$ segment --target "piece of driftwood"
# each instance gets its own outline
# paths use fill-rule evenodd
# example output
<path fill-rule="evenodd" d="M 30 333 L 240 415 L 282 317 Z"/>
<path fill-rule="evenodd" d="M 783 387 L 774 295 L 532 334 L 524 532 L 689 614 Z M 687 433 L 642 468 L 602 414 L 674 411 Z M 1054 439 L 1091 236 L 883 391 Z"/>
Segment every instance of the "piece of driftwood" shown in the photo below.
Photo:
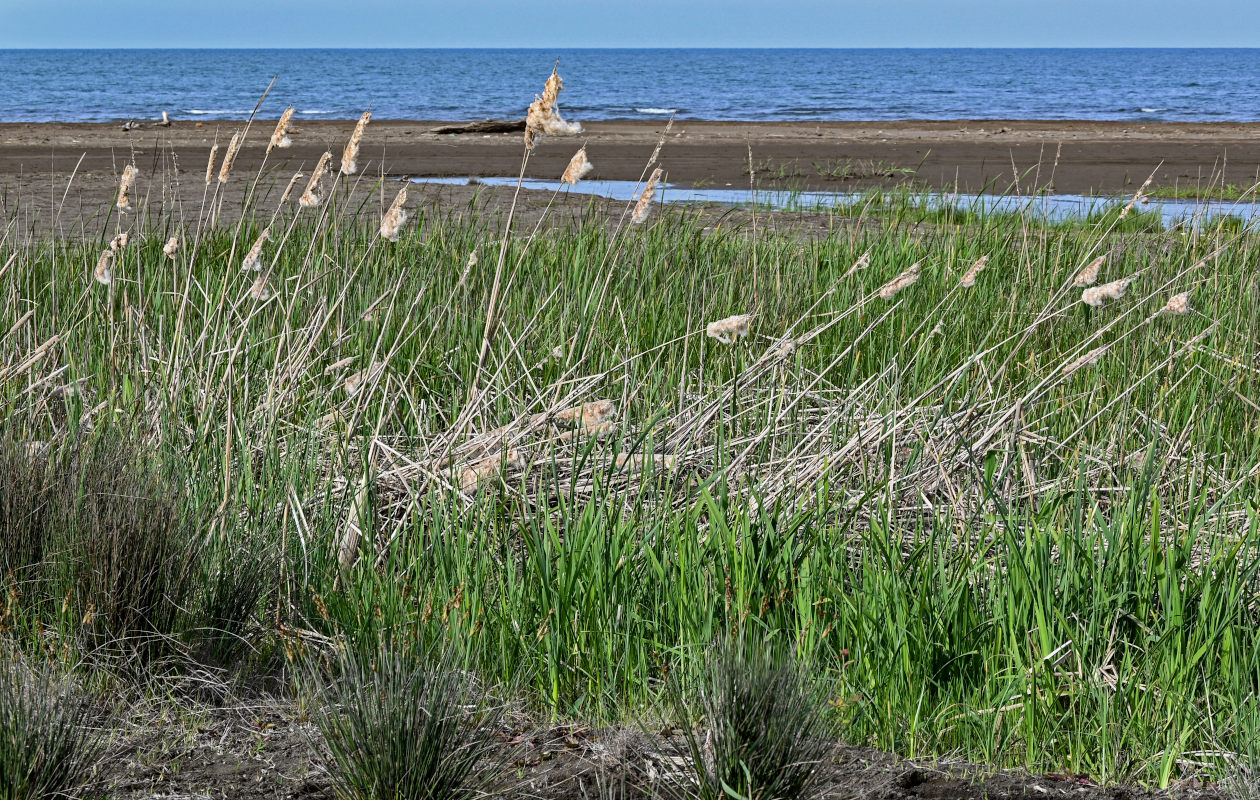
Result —
<path fill-rule="evenodd" d="M 430 131 L 437 134 L 505 133 L 523 132 L 525 128 L 525 118 L 517 120 L 498 120 L 490 119 L 462 124 L 442 127 Z"/>

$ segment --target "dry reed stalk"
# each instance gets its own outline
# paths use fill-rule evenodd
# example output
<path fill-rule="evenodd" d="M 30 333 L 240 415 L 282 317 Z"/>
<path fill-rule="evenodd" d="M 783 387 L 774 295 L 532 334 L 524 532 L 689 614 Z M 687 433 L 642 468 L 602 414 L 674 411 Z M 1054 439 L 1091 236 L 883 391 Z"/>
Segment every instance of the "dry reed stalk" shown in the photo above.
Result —
<path fill-rule="evenodd" d="M 126 232 L 120 232 L 110 241 L 109 248 L 111 252 L 117 253 L 126 248 L 129 243 L 129 234 Z"/>
<path fill-rule="evenodd" d="M 561 182 L 571 185 L 576 185 L 594 169 L 593 164 L 588 160 L 585 147 L 583 145 L 572 158 L 561 177 Z"/>
<path fill-rule="evenodd" d="M 1128 285 L 1135 279 L 1131 277 L 1120 279 L 1100 286 L 1083 289 L 1080 301 L 1092 307 L 1101 307 L 1105 301 L 1123 298 L 1126 293 Z"/>
<path fill-rule="evenodd" d="M 917 262 L 879 289 L 880 299 L 890 300 L 903 290 L 915 284 L 921 276 L 921 264 Z"/>
<path fill-rule="evenodd" d="M 113 250 L 106 250 L 102 252 L 93 273 L 94 278 L 99 284 L 108 285 L 112 283 L 113 273 L 112 268 L 115 254 Z"/>
<path fill-rule="evenodd" d="M 964 275 L 960 282 L 962 287 L 969 288 L 974 286 L 980 272 L 984 270 L 987 265 L 988 255 L 979 257 Z"/>
<path fill-rule="evenodd" d="M 257 271 L 261 270 L 260 258 L 264 243 L 270 238 L 270 229 L 266 228 L 260 233 L 242 262 L 242 269 L 245 271 Z"/>
<path fill-rule="evenodd" d="M 366 508 L 368 487 L 366 474 L 361 480 L 357 491 L 347 511 L 345 526 L 338 547 L 338 558 L 340 566 L 344 570 L 349 569 L 357 559 L 358 552 L 362 537 L 362 518 Z"/>
<path fill-rule="evenodd" d="M 732 316 L 709 323 L 706 327 L 706 335 L 723 344 L 731 344 L 737 339 L 745 338 L 748 336 L 753 315 L 749 314 Z"/>
<path fill-rule="evenodd" d="M 326 172 L 332 153 L 326 151 L 321 157 L 314 170 L 304 192 L 299 201 L 300 206 L 306 208 L 314 207 L 322 201 L 318 191 L 319 185 Z"/>
<path fill-rule="evenodd" d="M 180 243 L 178 237 L 172 236 L 167 241 L 163 247 L 163 254 L 168 258 L 175 261 Z"/>
<path fill-rule="evenodd" d="M 1107 346 L 1103 346 L 1094 349 L 1067 365 L 1062 370 L 1062 375 L 1065 377 L 1069 376 L 1085 366 L 1096 363 L 1107 350 Z"/>
<path fill-rule="evenodd" d="M 1189 292 L 1182 292 L 1171 297 L 1166 304 L 1161 310 L 1162 314 L 1173 316 L 1183 316 L 1189 313 L 1190 309 L 1188 302 Z"/>
<path fill-rule="evenodd" d="M 661 151 L 671 129 L 675 118 L 671 116 L 658 140 L 648 161 L 648 166 L 654 165 L 659 157 Z"/>
<path fill-rule="evenodd" d="M 283 113 L 276 126 L 268 145 L 267 151 L 268 155 L 273 149 L 278 148 L 284 149 L 290 147 L 292 142 L 289 136 L 290 124 L 295 112 L 294 106 L 289 106 Z"/>
<path fill-rule="evenodd" d="M 291 179 L 279 202 L 280 207 L 284 205 L 288 202 L 295 187 L 298 181 L 305 176 L 303 172 L 297 171 Z"/>
<path fill-rule="evenodd" d="M 633 224 L 641 224 L 646 221 L 649 215 L 653 198 L 662 175 L 662 169 L 657 166 L 653 171 L 647 183 L 634 208 L 631 219 Z"/>
<path fill-rule="evenodd" d="M 1096 258 L 1085 267 L 1078 272 L 1073 281 L 1074 287 L 1085 287 L 1093 285 L 1097 280 L 1101 267 L 1105 262 L 1106 256 L 1104 255 Z"/>
<path fill-rule="evenodd" d="M 1117 220 L 1123 220 L 1131 211 L 1136 204 L 1143 201 L 1146 191 L 1153 179 L 1156 173 L 1151 173 L 1141 186 L 1132 199 L 1126 204 Z"/>
<path fill-rule="evenodd" d="M 251 286 L 249 293 L 254 300 L 263 301 L 269 298 L 271 294 L 265 274 L 260 273 Z"/>
<path fill-rule="evenodd" d="M 235 133 L 232 137 L 227 147 L 219 174 L 218 179 L 221 184 L 227 182 L 241 143 L 241 137 L 239 133 Z"/>
<path fill-rule="evenodd" d="M 205 180 L 205 185 L 210 186 L 213 180 L 215 171 L 215 164 L 219 147 L 216 143 L 210 150 L 206 171 Z"/>
<path fill-rule="evenodd" d="M 116 206 L 120 211 L 129 212 L 133 210 L 130 198 L 130 192 L 134 186 L 138 171 L 135 166 L 129 164 L 123 170 L 120 181 L 120 186 L 116 202 Z"/>
<path fill-rule="evenodd" d="M 353 174 L 357 172 L 357 160 L 359 153 L 361 141 L 366 127 L 372 116 L 369 111 L 365 111 L 361 116 L 344 150 L 341 162 L 341 173 L 346 174 Z"/>
<path fill-rule="evenodd" d="M 401 229 L 406 220 L 408 215 L 404 206 L 407 200 L 407 188 L 405 184 L 399 191 L 389 209 L 383 218 L 380 228 L 380 236 L 391 242 L 397 242 L 400 234 Z"/>

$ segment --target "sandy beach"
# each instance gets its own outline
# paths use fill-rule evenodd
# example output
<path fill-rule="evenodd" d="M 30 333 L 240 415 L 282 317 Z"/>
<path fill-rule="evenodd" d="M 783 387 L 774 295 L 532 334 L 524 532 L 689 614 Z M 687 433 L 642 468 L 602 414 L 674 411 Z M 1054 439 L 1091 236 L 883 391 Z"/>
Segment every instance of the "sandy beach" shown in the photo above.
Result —
<path fill-rule="evenodd" d="M 718 188 L 748 186 L 750 153 L 758 184 L 836 191 L 902 184 L 974 192 L 1033 192 L 1094 195 L 1131 193 L 1154 172 L 1153 187 L 1206 187 L 1213 182 L 1249 186 L 1260 176 L 1260 123 L 1158 123 L 986 120 L 939 122 L 675 122 L 665 139 L 660 162 L 670 183 Z M 24 226 L 54 217 L 77 221 L 112 200 L 121 166 L 133 162 L 141 169 L 137 193 L 148 202 L 176 206 L 202 201 L 207 154 L 216 141 L 223 147 L 244 122 L 175 120 L 169 128 L 151 124 L 125 132 L 117 123 L 0 123 L 0 202 L 7 213 L 19 207 Z M 433 131 L 449 122 L 373 120 L 364 139 L 358 181 L 370 187 L 379 177 L 467 177 L 514 176 L 520 171 L 522 147 L 519 133 L 438 134 Z M 526 165 L 526 177 L 558 178 L 576 148 L 585 142 L 598 180 L 638 180 L 666 125 L 663 121 L 590 122 L 581 137 L 543 138 Z M 275 120 L 255 120 L 235 165 L 234 180 L 223 190 L 225 211 L 236 209 L 260 167 L 265 167 L 260 184 L 278 195 L 296 170 L 309 170 L 326 149 L 339 156 L 355 121 L 298 122 L 292 147 L 263 156 Z"/>

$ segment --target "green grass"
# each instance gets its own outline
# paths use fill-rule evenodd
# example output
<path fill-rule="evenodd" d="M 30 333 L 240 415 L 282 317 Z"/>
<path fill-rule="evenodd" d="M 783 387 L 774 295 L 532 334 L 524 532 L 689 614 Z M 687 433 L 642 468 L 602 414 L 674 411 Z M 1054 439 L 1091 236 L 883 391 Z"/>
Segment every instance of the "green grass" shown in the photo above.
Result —
<path fill-rule="evenodd" d="M 174 502 L 201 547 L 186 604 L 208 622 L 162 625 L 187 657 L 255 664 L 280 647 L 299 659 L 317 642 L 445 650 L 491 686 L 524 686 L 522 701 L 537 714 L 621 723 L 660 705 L 667 681 L 701 676 L 714 643 L 747 631 L 794 651 L 831 693 L 828 713 L 847 739 L 912 756 L 957 755 L 988 763 L 1164 785 L 1188 774 L 1225 775 L 1256 734 L 1260 517 L 1252 503 L 1260 448 L 1257 244 L 1252 235 L 1220 227 L 1184 237 L 1159 231 L 1140 213 L 1054 228 L 1012 214 L 940 219 L 912 228 L 907 204 L 865 214 L 880 221 L 815 242 L 742 229 L 712 231 L 682 212 L 617 232 L 593 215 L 531 239 L 518 231 L 496 270 L 502 220 L 474 207 L 456 216 L 419 208 L 398 244 L 384 243 L 340 190 L 323 209 L 278 209 L 263 262 L 272 297 L 257 302 L 239 262 L 272 212 L 251 206 L 245 224 L 193 234 L 162 215 L 120 255 L 111 287 L 92 282 L 90 272 L 114 228 L 91 242 L 37 240 L 0 251 L 0 264 L 15 259 L 0 289 L 0 416 L 5 440 L 52 442 L 53 462 L 104 436 L 133 438 L 162 481 L 132 481 L 132 502 Z M 83 617 L 65 606 L 64 553 L 43 549 L 25 578 L 7 564 L 0 627 L 30 650 L 75 629 Z M 1106 252 L 1102 281 L 1139 274 L 1125 299 L 1089 309 L 1069 284 L 1080 267 Z M 603 397 L 615 401 L 616 416 L 577 435 L 556 412 Z M 707 322 L 736 313 L 756 313 L 750 337 L 727 347 L 703 335 Z M 915 261 L 922 279 L 887 301 L 878 289 Z M 1171 294 L 1191 290 L 1191 315 L 1158 315 Z M 971 290 L 957 282 L 980 255 L 990 260 Z M 173 263 L 160 253 L 171 233 L 187 239 Z M 1068 367 L 1102 347 L 1094 364 Z"/>

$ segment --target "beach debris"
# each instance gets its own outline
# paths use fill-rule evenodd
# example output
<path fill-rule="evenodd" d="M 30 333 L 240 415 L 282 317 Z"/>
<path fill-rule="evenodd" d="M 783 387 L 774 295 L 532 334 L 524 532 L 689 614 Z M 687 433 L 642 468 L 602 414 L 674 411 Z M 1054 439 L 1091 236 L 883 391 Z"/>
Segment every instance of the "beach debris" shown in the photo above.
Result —
<path fill-rule="evenodd" d="M 234 133 L 227 147 L 219 174 L 218 179 L 221 184 L 226 183 L 228 179 L 241 144 L 241 135 L 238 133 Z"/>
<path fill-rule="evenodd" d="M 641 224 L 647 220 L 651 209 L 651 204 L 663 172 L 661 168 L 657 167 L 653 171 L 647 183 L 634 208 L 631 219 L 633 224 Z"/>
<path fill-rule="evenodd" d="M 582 146 L 572 158 L 561 177 L 561 182 L 571 185 L 576 185 L 594 169 L 593 165 L 588 159 L 585 146 Z"/>
<path fill-rule="evenodd" d="M 116 202 L 116 206 L 120 211 L 129 212 L 133 210 L 130 198 L 130 192 L 134 186 L 135 181 L 138 174 L 138 170 L 134 165 L 128 164 L 123 170 L 120 181 L 120 186 Z"/>
<path fill-rule="evenodd" d="M 726 318 L 711 322 L 706 327 L 706 335 L 722 344 L 731 344 L 737 339 L 745 338 L 748 336 L 753 315 L 748 314 L 730 316 Z"/>
<path fill-rule="evenodd" d="M 205 178 L 205 186 L 211 185 L 214 176 L 216 159 L 219 146 L 216 144 L 210 149 Z"/>
<path fill-rule="evenodd" d="M 162 121 L 160 124 L 164 127 L 170 127 L 172 124 L 167 111 L 163 110 L 161 113 Z"/>
<path fill-rule="evenodd" d="M 880 288 L 879 295 L 881 299 L 889 300 L 905 289 L 916 283 L 921 275 L 921 262 L 917 262 Z"/>
<path fill-rule="evenodd" d="M 1092 307 L 1101 307 L 1105 301 L 1123 298 L 1126 293 L 1128 285 L 1133 281 L 1134 277 L 1130 277 L 1117 280 L 1100 286 L 1087 288 L 1083 290 L 1081 297 L 1082 302 Z"/>
<path fill-rule="evenodd" d="M 404 206 L 407 200 L 407 189 L 405 184 L 399 191 L 390 207 L 384 216 L 380 228 L 380 233 L 382 237 L 391 242 L 397 242 L 402 227 L 406 220 L 408 215 Z"/>
<path fill-rule="evenodd" d="M 563 87 L 563 82 L 558 73 L 558 63 L 545 83 L 543 94 L 535 96 L 535 100 L 530 105 L 526 119 L 524 138 L 526 149 L 533 150 L 536 136 L 541 134 L 561 136 L 581 134 L 583 129 L 579 123 L 565 121 L 559 112 L 558 103 L 558 96 Z"/>
<path fill-rule="evenodd" d="M 294 106 L 289 106 L 282 114 L 274 130 L 268 145 L 267 153 L 269 153 L 274 149 L 278 148 L 282 149 L 290 147 L 292 143 L 289 136 L 290 130 L 290 124 L 295 112 Z"/>
<path fill-rule="evenodd" d="M 113 273 L 113 263 L 115 255 L 114 250 L 104 250 L 99 258 L 93 273 L 94 278 L 99 284 L 108 285 L 112 283 Z"/>
<path fill-rule="evenodd" d="M 306 208 L 317 206 L 322 199 L 318 193 L 319 185 L 327 170 L 332 154 L 326 151 L 319 160 L 312 174 L 304 192 L 299 201 L 300 206 Z"/>
<path fill-rule="evenodd" d="M 361 116 L 344 150 L 341 162 L 341 173 L 346 174 L 353 174 L 357 172 L 357 160 L 359 153 L 361 141 L 366 127 L 372 116 L 370 111 L 365 111 Z"/>
<path fill-rule="evenodd" d="M 266 228 L 258 236 L 242 262 L 242 269 L 246 271 L 257 271 L 261 270 L 261 266 L 260 259 L 263 245 L 270 237 L 270 228 Z"/>
<path fill-rule="evenodd" d="M 1172 316 L 1183 316 L 1189 313 L 1190 309 L 1188 302 L 1189 292 L 1187 291 L 1172 296 L 1161 310 L 1161 314 Z"/>
<path fill-rule="evenodd" d="M 988 260 L 988 256 L 984 255 L 977 259 L 964 275 L 960 282 L 962 287 L 969 288 L 974 286 L 980 272 L 984 270 L 987 265 Z"/>
<path fill-rule="evenodd" d="M 450 126 L 444 126 L 429 130 L 430 133 L 445 135 L 450 135 L 476 133 L 512 133 L 523 132 L 526 128 L 526 120 L 522 118 L 515 120 L 499 120 L 489 119 L 481 121 Z"/>
<path fill-rule="evenodd" d="M 168 239 L 163 248 L 163 253 L 168 259 L 175 260 L 179 247 L 180 242 L 178 237 L 173 236 Z"/>
<path fill-rule="evenodd" d="M 1097 280 L 1101 267 L 1105 262 L 1106 256 L 1104 255 L 1096 258 L 1078 272 L 1073 281 L 1074 287 L 1087 287 L 1093 285 Z"/>

